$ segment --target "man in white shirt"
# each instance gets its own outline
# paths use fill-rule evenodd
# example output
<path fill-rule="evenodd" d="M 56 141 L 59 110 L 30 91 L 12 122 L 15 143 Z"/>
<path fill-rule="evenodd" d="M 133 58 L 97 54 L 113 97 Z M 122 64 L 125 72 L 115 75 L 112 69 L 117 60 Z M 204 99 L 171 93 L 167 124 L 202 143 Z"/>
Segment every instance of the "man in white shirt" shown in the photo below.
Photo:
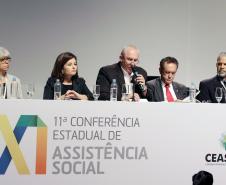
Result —
<path fill-rule="evenodd" d="M 165 57 L 160 61 L 160 65 L 159 70 L 161 76 L 158 78 L 147 82 L 147 92 L 146 96 L 148 100 L 148 101 L 157 102 L 164 101 L 169 102 L 173 102 L 178 100 L 182 100 L 186 97 L 188 96 L 189 92 L 187 87 L 179 83 L 175 82 L 174 81 L 174 80 L 178 67 L 179 64 L 176 58 L 172 57 Z"/>

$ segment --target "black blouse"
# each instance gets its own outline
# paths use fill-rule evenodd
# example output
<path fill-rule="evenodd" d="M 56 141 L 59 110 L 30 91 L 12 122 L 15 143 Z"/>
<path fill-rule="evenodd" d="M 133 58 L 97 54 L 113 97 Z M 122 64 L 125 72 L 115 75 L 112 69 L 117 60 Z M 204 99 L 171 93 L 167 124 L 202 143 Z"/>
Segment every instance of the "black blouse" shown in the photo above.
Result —
<path fill-rule="evenodd" d="M 61 91 L 62 95 L 65 94 L 66 91 L 70 89 L 71 90 L 73 90 L 80 94 L 85 95 L 88 97 L 88 100 L 93 100 L 93 96 L 89 89 L 88 88 L 85 83 L 85 80 L 83 78 L 79 78 L 73 79 L 71 87 L 70 87 L 67 85 L 62 85 L 61 87 Z M 43 99 L 54 99 L 54 83 L 56 82 L 56 78 L 51 77 L 47 80 L 46 84 L 44 88 Z M 69 87 L 66 87 L 67 86 Z"/>
<path fill-rule="evenodd" d="M 69 90 L 73 90 L 73 85 L 66 85 L 62 84 L 62 94 L 64 94 Z"/>

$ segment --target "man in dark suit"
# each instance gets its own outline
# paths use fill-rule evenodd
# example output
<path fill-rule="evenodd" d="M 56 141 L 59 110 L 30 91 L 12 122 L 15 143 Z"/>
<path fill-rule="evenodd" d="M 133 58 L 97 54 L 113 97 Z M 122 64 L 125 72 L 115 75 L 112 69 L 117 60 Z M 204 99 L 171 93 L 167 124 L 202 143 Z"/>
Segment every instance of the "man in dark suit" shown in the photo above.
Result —
<path fill-rule="evenodd" d="M 173 102 L 177 100 L 182 100 L 189 95 L 189 91 L 187 87 L 183 85 L 173 81 L 174 79 L 179 65 L 177 59 L 172 57 L 165 57 L 160 61 L 160 65 L 159 70 L 161 76 L 158 78 L 147 82 L 147 92 L 146 96 L 148 100 L 148 101 L 157 102 L 164 101 L 169 102 Z"/>
<path fill-rule="evenodd" d="M 145 82 L 147 77 L 147 72 L 143 69 L 142 68 L 137 66 L 139 62 L 139 52 L 138 48 L 132 45 L 129 45 L 124 48 L 121 52 L 120 57 L 120 61 L 117 63 L 111 65 L 105 66 L 100 69 L 97 77 L 96 84 L 100 85 L 100 95 L 99 100 L 110 100 L 110 87 L 113 79 L 117 79 L 116 80 L 118 87 L 117 96 L 117 100 L 120 101 L 122 96 L 122 85 L 124 84 L 128 84 L 132 82 L 135 86 L 135 90 L 134 97 L 135 100 L 139 100 L 139 98 L 143 98 L 146 90 Z M 135 76 L 134 71 L 138 72 Z M 140 88 L 142 85 L 143 89 Z"/>
<path fill-rule="evenodd" d="M 221 103 L 225 103 L 226 101 L 225 97 L 226 93 L 225 94 L 226 90 L 226 52 L 223 52 L 218 55 L 217 60 L 216 66 L 217 68 L 217 75 L 209 79 L 204 80 L 200 82 L 199 87 L 200 93 L 197 97 L 198 100 L 202 102 L 204 101 L 208 101 L 213 103 L 217 103 L 217 101 L 215 97 L 215 91 L 217 87 L 221 87 L 223 91 L 223 97 L 221 101 Z"/>

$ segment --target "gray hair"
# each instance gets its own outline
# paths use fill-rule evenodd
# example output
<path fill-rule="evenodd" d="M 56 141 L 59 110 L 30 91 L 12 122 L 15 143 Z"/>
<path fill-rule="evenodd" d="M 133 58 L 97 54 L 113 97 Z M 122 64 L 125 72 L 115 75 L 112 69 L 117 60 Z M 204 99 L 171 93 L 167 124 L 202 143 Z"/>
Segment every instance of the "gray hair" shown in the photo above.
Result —
<path fill-rule="evenodd" d="M 223 52 L 219 53 L 219 54 L 217 58 L 217 62 L 221 60 L 222 57 L 226 57 L 226 52 Z"/>
<path fill-rule="evenodd" d="M 2 47 L 0 47 L 0 58 L 6 57 L 10 57 L 10 53 L 6 48 Z"/>

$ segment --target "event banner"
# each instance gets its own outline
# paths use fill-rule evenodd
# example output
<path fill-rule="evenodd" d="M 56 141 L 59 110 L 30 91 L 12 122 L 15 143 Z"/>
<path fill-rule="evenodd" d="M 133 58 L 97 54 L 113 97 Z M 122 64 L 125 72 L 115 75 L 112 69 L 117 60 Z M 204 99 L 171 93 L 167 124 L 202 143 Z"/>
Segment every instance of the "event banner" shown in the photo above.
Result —
<path fill-rule="evenodd" d="M 214 180 L 214 185 L 226 184 L 226 125 L 225 116 L 226 104 L 210 104 L 180 103 L 120 102 L 98 101 L 24 100 L 0 100 L 0 183 L 6 185 L 18 184 L 29 185 L 51 184 L 58 185 L 107 185 L 123 185 L 127 184 L 134 185 L 140 184 L 145 185 L 175 185 L 179 184 L 192 185 L 192 176 L 200 170 L 204 170 L 213 174 Z"/>

